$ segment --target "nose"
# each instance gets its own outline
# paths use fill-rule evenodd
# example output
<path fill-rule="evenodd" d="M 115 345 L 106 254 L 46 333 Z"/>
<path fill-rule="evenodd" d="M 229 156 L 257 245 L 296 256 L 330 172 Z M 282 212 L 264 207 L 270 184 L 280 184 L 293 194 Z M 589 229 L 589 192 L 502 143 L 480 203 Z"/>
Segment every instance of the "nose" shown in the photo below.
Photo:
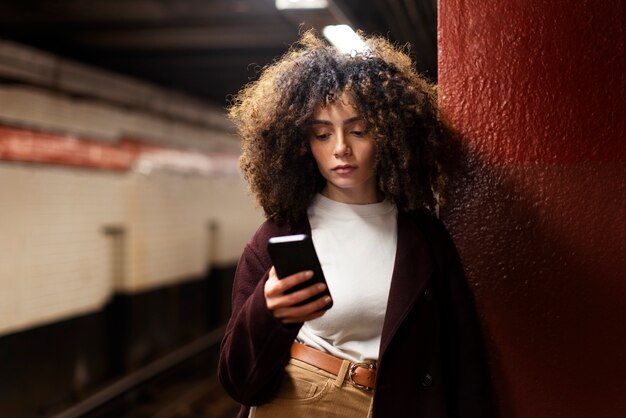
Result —
<path fill-rule="evenodd" d="M 333 152 L 333 155 L 337 158 L 342 158 L 350 155 L 351 150 L 349 144 L 347 143 L 343 133 L 339 132 L 336 136 L 336 140 Z"/>

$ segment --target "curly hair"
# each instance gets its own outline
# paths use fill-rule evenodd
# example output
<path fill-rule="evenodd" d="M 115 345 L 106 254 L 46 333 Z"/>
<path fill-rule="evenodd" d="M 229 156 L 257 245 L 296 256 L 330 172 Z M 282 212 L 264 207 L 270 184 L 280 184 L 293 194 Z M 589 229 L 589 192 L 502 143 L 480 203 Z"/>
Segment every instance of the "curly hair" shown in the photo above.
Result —
<path fill-rule="evenodd" d="M 364 52 L 344 54 L 318 37 L 315 33 L 308 31 L 303 34 L 284 56 L 263 68 L 259 79 L 248 84 L 235 96 L 229 107 L 229 116 L 234 123 L 242 140 L 241 170 L 266 217 L 279 223 L 293 223 L 302 219 L 315 194 L 321 191 L 326 183 L 319 171 L 310 149 L 308 137 L 309 122 L 318 107 L 337 101 L 344 93 L 349 93 L 356 109 L 374 138 L 376 180 L 379 191 L 402 211 L 426 210 L 432 212 L 438 204 L 445 183 L 438 156 L 441 143 L 450 133 L 439 114 L 435 88 L 415 71 L 412 61 L 403 49 L 380 37 L 363 37 L 368 49 Z"/>

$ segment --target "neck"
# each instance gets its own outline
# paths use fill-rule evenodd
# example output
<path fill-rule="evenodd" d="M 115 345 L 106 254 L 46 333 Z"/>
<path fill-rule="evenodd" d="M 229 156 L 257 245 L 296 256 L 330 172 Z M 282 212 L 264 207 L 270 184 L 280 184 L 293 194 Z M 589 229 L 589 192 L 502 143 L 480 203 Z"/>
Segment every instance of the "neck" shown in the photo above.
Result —
<path fill-rule="evenodd" d="M 367 204 L 380 203 L 383 199 L 383 195 L 377 189 L 364 190 L 342 189 L 326 186 L 321 192 L 322 195 L 330 199 L 341 203 L 362 205 Z"/>

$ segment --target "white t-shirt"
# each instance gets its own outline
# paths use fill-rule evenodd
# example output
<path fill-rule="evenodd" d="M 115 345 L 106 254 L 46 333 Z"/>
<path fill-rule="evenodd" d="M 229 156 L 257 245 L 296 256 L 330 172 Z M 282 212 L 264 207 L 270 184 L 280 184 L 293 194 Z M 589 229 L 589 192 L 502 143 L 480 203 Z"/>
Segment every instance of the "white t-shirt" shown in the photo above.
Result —
<path fill-rule="evenodd" d="M 395 205 L 387 201 L 364 205 L 355 205 L 336 202 L 318 194 L 307 211 L 311 228 L 313 241 L 333 299 L 333 307 L 320 318 L 305 322 L 297 337 L 298 341 L 341 358 L 357 362 L 377 359 L 395 259 L 397 244 L 397 211 Z"/>

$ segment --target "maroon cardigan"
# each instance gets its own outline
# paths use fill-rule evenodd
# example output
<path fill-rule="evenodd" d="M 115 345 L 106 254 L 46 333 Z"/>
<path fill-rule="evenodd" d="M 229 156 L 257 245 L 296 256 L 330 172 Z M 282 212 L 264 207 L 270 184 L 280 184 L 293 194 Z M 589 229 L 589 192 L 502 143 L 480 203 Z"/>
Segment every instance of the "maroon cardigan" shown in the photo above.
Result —
<path fill-rule="evenodd" d="M 495 416 L 479 324 L 473 302 L 456 250 L 449 235 L 441 223 L 433 217 L 422 213 L 399 213 L 397 250 L 387 310 L 383 326 L 373 407 L 373 418 L 408 417 L 441 418 L 479 418 Z M 247 244 L 237 268 L 233 290 L 232 313 L 222 344 L 218 372 L 219 379 L 228 393 L 242 405 L 238 418 L 248 417 L 249 406 L 262 404 L 271 400 L 281 381 L 293 341 L 302 325 L 286 326 L 274 318 L 266 307 L 263 290 L 271 264 L 266 248 L 269 237 L 299 233 L 311 233 L 307 220 L 291 228 L 266 221 Z"/>

